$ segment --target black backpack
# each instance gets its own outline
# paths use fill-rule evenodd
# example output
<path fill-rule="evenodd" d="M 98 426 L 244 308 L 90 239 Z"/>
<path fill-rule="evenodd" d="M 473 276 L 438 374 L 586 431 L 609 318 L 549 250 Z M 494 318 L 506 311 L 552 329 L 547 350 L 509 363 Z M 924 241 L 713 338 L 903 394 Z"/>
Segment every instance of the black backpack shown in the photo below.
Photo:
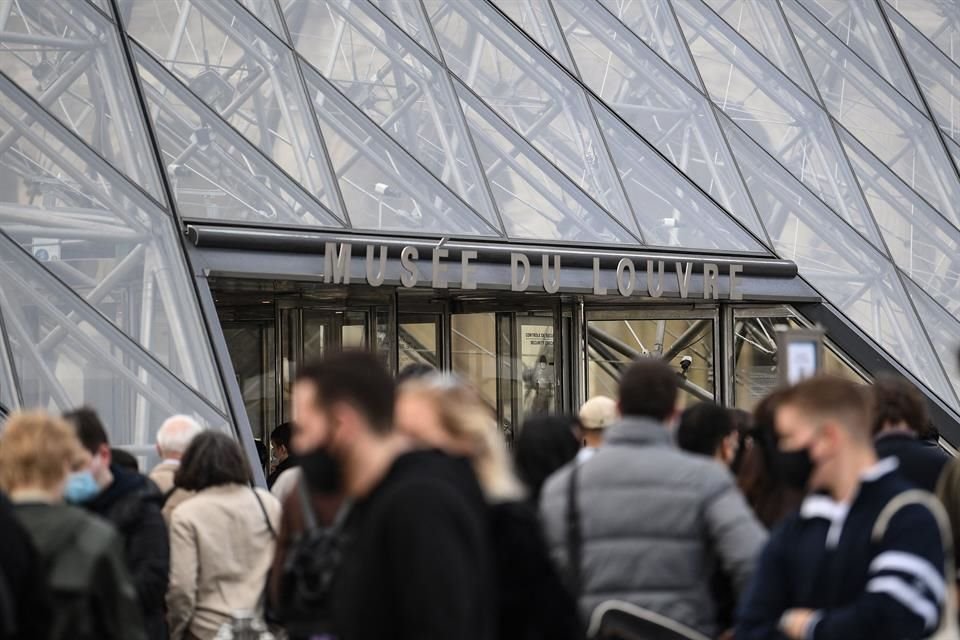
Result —
<path fill-rule="evenodd" d="M 349 503 L 342 506 L 332 525 L 325 527 L 319 526 L 306 482 L 302 478 L 297 487 L 305 525 L 304 531 L 295 537 L 287 552 L 280 580 L 279 601 L 275 605 L 272 616 L 294 638 L 301 636 L 308 637 L 312 635 L 331 631 L 331 594 L 335 577 L 342 560 L 345 541 L 344 524 L 350 510 Z"/>

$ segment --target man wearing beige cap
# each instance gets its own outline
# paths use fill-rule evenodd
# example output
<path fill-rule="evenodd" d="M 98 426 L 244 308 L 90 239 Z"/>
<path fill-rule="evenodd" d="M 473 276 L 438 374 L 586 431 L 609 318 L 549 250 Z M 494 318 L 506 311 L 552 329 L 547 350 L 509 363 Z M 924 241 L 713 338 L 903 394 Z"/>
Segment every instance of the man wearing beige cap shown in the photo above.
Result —
<path fill-rule="evenodd" d="M 577 462 L 582 463 L 591 457 L 598 447 L 602 444 L 606 428 L 616 422 L 619 417 L 619 413 L 616 402 L 611 398 L 604 396 L 594 396 L 582 405 L 579 414 L 579 419 L 582 429 L 583 447 L 577 457 Z"/>

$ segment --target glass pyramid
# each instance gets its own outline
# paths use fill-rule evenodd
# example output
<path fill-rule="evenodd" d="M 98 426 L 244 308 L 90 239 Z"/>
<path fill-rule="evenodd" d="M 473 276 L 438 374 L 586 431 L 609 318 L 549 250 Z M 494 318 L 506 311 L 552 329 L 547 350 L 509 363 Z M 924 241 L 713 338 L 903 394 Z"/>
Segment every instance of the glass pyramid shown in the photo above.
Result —
<path fill-rule="evenodd" d="M 944 403 L 960 411 L 955 354 L 960 315 L 960 4 L 944 0 L 190 0 L 151 2 L 139 0 L 20 0 L 0 17 L 0 215 L 0 406 L 40 405 L 55 409 L 90 401 L 109 416 L 121 445 L 147 447 L 164 412 L 185 409 L 216 428 L 234 422 L 208 332 L 220 327 L 201 311 L 181 233 L 185 222 L 307 231 L 318 230 L 563 243 L 616 249 L 640 247 L 789 258 L 830 307 L 843 315 Z"/>

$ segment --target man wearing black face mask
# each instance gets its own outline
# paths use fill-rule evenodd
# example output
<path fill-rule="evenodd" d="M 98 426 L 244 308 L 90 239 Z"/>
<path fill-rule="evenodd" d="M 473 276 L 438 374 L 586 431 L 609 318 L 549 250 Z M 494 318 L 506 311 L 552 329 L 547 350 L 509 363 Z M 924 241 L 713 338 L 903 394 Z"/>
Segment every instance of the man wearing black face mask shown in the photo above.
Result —
<path fill-rule="evenodd" d="M 945 603 L 944 556 L 940 531 L 931 506 L 910 502 L 896 508 L 912 488 L 896 474 L 896 459 L 877 460 L 871 437 L 871 408 L 873 400 L 869 389 L 842 379 L 824 376 L 810 379 L 783 393 L 775 416 L 779 441 L 778 470 L 783 481 L 811 492 L 798 513 L 786 519 L 771 537 L 739 614 L 736 636 L 738 640 L 806 639 L 819 640 L 866 638 L 873 640 L 909 640 L 929 637 L 938 627 Z"/>
<path fill-rule="evenodd" d="M 303 476 L 315 491 L 340 492 L 352 502 L 343 529 L 343 540 L 332 545 L 333 555 L 343 558 L 335 568 L 331 591 L 334 636 L 346 640 L 380 640 L 384 638 L 418 640 L 489 640 L 496 629 L 492 546 L 485 501 L 470 464 L 436 451 L 414 450 L 402 436 L 393 432 L 394 382 L 373 354 L 344 351 L 300 370 L 293 390 L 294 450 L 308 453 L 302 457 Z"/>

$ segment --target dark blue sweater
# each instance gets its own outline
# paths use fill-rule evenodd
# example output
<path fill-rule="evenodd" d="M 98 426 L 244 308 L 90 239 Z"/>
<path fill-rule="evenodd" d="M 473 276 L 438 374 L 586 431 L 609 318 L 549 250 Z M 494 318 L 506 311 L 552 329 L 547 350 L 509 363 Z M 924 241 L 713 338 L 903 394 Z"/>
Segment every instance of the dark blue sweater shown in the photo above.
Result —
<path fill-rule="evenodd" d="M 811 640 L 907 640 L 925 638 L 938 626 L 946 589 L 943 575 L 944 559 L 938 526 L 932 512 L 920 505 L 907 505 L 895 513 L 880 543 L 870 540 L 877 517 L 892 498 L 912 487 L 897 475 L 895 459 L 884 459 L 865 474 L 857 495 L 849 507 L 820 494 L 806 498 L 799 513 L 786 519 L 772 534 L 738 613 L 736 640 L 770 640 L 783 638 L 777 627 L 782 614 L 790 609 L 803 608 L 816 610 L 816 623 L 807 631 Z"/>

